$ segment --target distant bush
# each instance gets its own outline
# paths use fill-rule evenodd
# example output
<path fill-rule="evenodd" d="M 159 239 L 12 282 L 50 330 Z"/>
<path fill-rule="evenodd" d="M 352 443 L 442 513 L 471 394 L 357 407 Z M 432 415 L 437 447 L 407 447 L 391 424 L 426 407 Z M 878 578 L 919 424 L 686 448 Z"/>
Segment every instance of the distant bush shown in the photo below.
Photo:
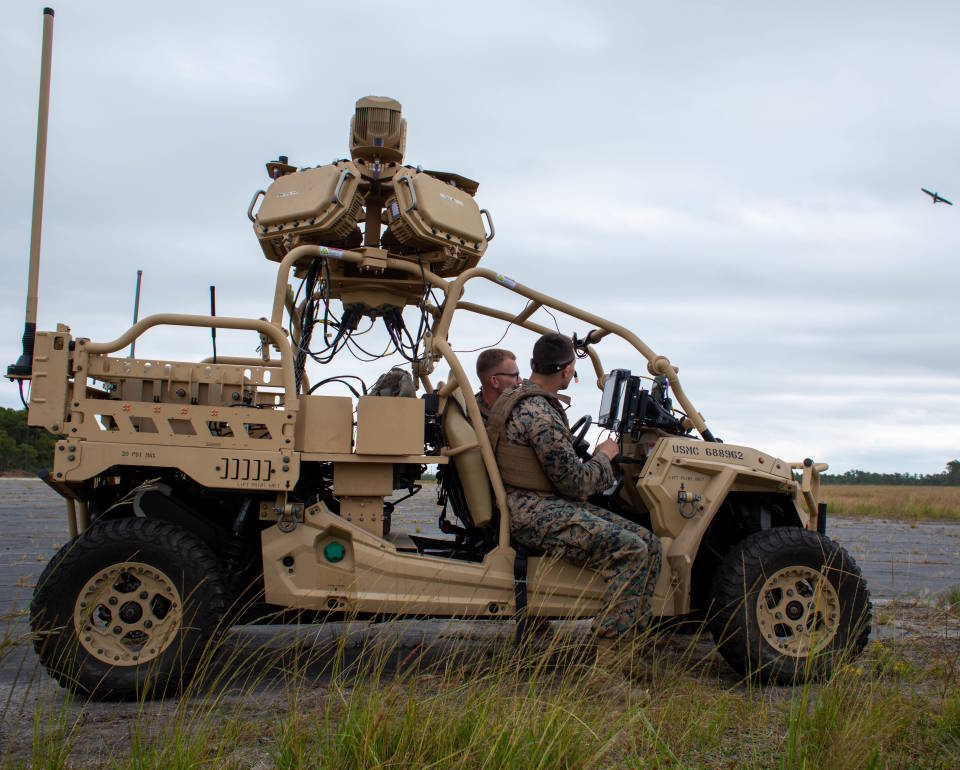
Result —
<path fill-rule="evenodd" d="M 26 421 L 27 415 L 26 410 L 17 410 L 0 407 L 0 472 L 23 471 L 33 473 L 52 468 L 56 437 L 44 430 L 27 426 Z"/>

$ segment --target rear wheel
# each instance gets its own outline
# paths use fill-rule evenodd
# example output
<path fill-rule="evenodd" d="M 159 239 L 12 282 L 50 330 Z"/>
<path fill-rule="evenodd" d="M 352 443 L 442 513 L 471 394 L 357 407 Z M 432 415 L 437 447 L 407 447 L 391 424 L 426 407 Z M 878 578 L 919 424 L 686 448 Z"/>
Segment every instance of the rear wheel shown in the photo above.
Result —
<path fill-rule="evenodd" d="M 188 682 L 209 643 L 215 639 L 225 613 L 228 593 L 218 560 L 206 544 L 187 530 L 167 522 L 140 517 L 98 523 L 61 549 L 41 575 L 31 606 L 31 625 L 36 635 L 34 644 L 43 665 L 60 684 L 100 699 L 117 699 L 164 693 Z"/>
<path fill-rule="evenodd" d="M 788 683 L 829 675 L 836 661 L 845 655 L 853 658 L 863 650 L 869 636 L 872 610 L 868 590 L 857 565 L 846 550 L 823 535 L 795 527 L 778 527 L 751 534 L 729 553 L 718 569 L 713 581 L 712 632 L 722 655 L 738 673 L 758 676 L 765 681 Z"/>

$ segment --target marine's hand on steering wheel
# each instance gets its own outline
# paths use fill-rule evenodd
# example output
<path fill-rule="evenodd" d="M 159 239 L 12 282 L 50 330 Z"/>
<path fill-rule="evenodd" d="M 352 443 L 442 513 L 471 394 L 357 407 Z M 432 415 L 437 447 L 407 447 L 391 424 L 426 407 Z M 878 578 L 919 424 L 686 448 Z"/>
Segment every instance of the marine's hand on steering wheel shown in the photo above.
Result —
<path fill-rule="evenodd" d="M 620 451 L 621 447 L 617 440 L 609 436 L 604 441 L 599 443 L 596 449 L 596 453 L 601 453 L 608 457 L 614 466 L 623 460 L 623 456 Z"/>

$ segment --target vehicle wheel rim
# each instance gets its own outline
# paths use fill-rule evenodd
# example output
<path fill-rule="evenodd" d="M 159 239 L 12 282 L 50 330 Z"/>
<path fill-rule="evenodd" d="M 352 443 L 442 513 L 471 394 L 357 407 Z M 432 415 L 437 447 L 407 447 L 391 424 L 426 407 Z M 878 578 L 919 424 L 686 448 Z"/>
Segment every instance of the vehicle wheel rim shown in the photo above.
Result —
<path fill-rule="evenodd" d="M 836 590 L 823 572 L 808 566 L 792 566 L 780 570 L 765 580 L 757 596 L 756 613 L 762 638 L 779 653 L 797 658 L 804 658 L 820 651 L 830 645 L 837 633 L 840 623 L 840 602 Z"/>
<path fill-rule="evenodd" d="M 103 569 L 87 581 L 77 598 L 74 615 L 75 630 L 82 646 L 92 656 L 110 665 L 140 665 L 161 655 L 172 643 L 181 627 L 182 601 L 178 590 L 164 573 L 151 565 L 135 562 L 124 562 Z"/>

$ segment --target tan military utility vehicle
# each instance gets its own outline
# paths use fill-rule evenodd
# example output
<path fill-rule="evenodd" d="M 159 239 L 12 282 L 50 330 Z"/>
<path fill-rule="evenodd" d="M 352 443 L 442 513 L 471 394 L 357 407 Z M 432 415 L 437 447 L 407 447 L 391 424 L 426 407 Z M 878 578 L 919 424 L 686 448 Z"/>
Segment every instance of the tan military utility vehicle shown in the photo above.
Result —
<path fill-rule="evenodd" d="M 469 381 L 448 335 L 455 314 L 472 314 L 528 329 L 532 337 L 551 330 L 533 321 L 535 311 L 547 307 L 582 325 L 575 348 L 592 366 L 602 397 L 597 426 L 613 432 L 621 447 L 618 484 L 591 501 L 652 529 L 662 541 L 664 557 L 653 608 L 662 617 L 709 615 L 719 649 L 735 670 L 782 682 L 827 672 L 841 653 L 858 654 L 869 635 L 871 607 L 866 586 L 849 553 L 824 535 L 826 508 L 818 499 L 820 462 L 794 462 L 715 439 L 682 387 L 675 367 L 626 328 L 478 265 L 494 235 L 492 216 L 475 202 L 478 183 L 458 174 L 404 165 L 406 123 L 393 99 L 366 96 L 358 101 L 349 129 L 350 159 L 299 169 L 282 158 L 267 164 L 271 184 L 255 195 L 247 213 L 265 256 L 278 267 L 267 319 L 168 314 L 145 317 L 112 341 L 92 341 L 59 324 L 51 331 L 34 331 L 43 140 L 38 149 L 38 188 L 24 356 L 7 373 L 22 383 L 30 379 L 29 422 L 60 436 L 46 482 L 65 498 L 70 539 L 43 572 L 30 609 L 40 660 L 58 681 L 99 697 L 122 697 L 188 679 L 201 652 L 251 585 L 270 607 L 306 611 L 317 621 L 346 617 L 421 616 L 494 619 L 591 617 L 601 608 L 602 581 L 599 574 L 512 548 L 505 492 Z M 124 350 L 147 330 L 159 325 L 248 330 L 261 355 L 189 361 L 132 358 Z M 356 397 L 320 394 L 320 387 L 344 379 L 338 365 L 363 328 L 381 324 L 388 330 L 392 353 L 406 362 Z M 390 521 L 398 489 L 412 495 L 429 465 L 436 465 L 444 538 L 399 531 Z M 488 282 L 527 301 L 518 314 L 464 300 L 468 282 Z M 636 351 L 637 369 L 605 371 L 599 352 L 610 336 L 623 339 Z M 440 363 L 450 372 L 447 383 L 432 379 Z M 575 430 L 581 439 L 592 421 L 587 417 Z M 45 138 L 46 109 L 41 95 L 41 132 Z M 47 54 L 41 92 L 50 83 Z"/>

